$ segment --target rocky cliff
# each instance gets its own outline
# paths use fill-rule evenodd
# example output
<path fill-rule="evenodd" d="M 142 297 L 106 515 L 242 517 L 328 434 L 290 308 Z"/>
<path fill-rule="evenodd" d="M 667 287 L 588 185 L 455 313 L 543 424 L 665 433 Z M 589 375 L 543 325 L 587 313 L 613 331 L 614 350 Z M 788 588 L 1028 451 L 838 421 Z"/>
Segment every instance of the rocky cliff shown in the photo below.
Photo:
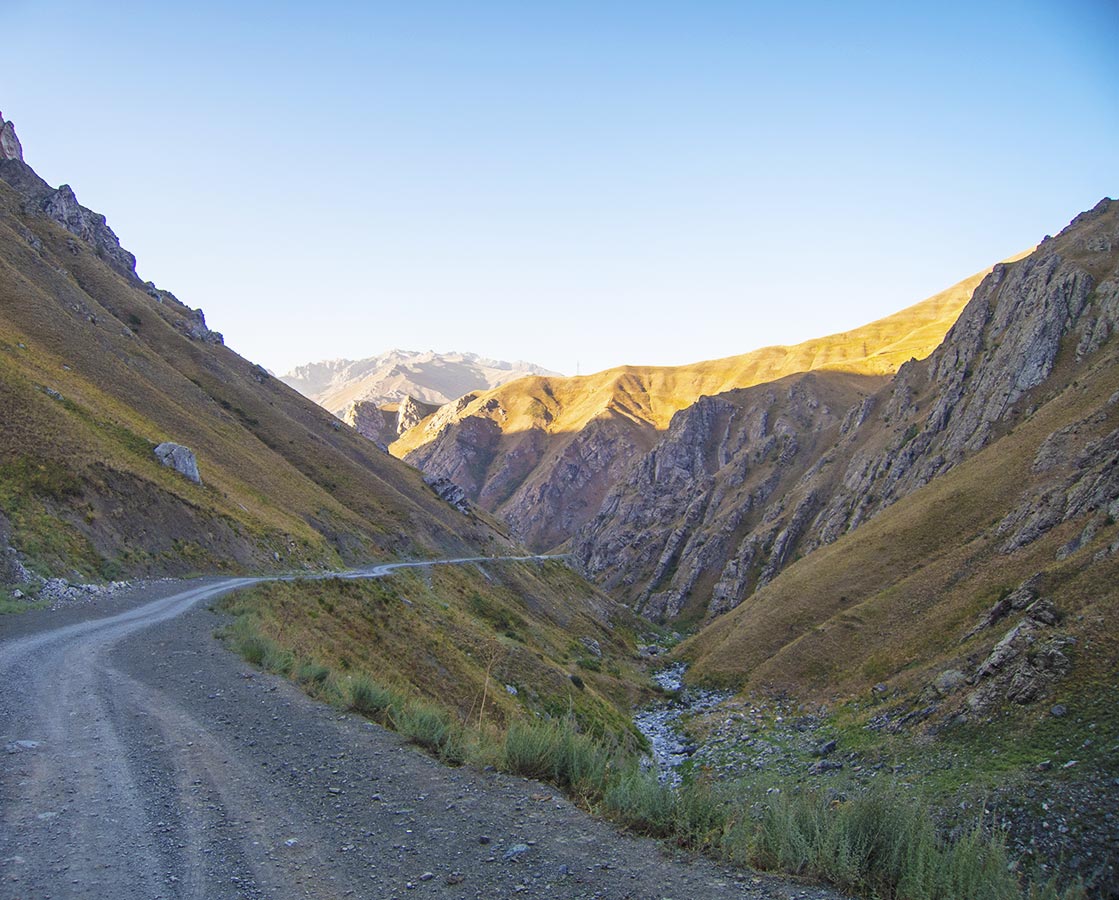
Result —
<path fill-rule="evenodd" d="M 0 112 L 0 160 L 14 160 L 23 161 L 22 147 L 15 131 L 14 124 L 5 120 Z"/>
<path fill-rule="evenodd" d="M 119 239 L 102 215 L 81 205 L 69 184 L 64 184 L 56 189 L 47 184 L 23 159 L 23 151 L 12 124 L 0 118 L 0 181 L 6 182 L 21 197 L 21 212 L 26 215 L 46 217 L 59 225 L 71 235 L 88 245 L 102 262 L 129 281 L 139 285 L 135 256 L 121 246 Z M 221 343 L 222 335 L 207 328 L 203 312 L 183 304 L 172 294 L 149 282 L 142 287 L 156 302 L 174 309 L 173 319 L 191 339 Z M 43 256 L 42 242 L 35 236 L 34 230 L 20 225 L 23 238 Z M 78 245 L 71 241 L 66 246 L 69 255 L 76 256 L 81 252 Z"/>
<path fill-rule="evenodd" d="M 594 519 L 578 535 L 573 548 L 580 563 L 609 589 L 651 617 L 661 619 L 726 611 L 736 605 L 749 589 L 772 578 L 792 548 L 782 533 L 786 524 L 772 513 L 776 504 L 835 443 L 846 415 L 882 385 L 885 377 L 823 372 L 790 376 L 773 383 L 707 397 L 675 415 L 666 434 L 607 495 Z"/>
<path fill-rule="evenodd" d="M 380 403 L 375 400 L 356 400 L 349 404 L 340 416 L 343 421 L 387 452 L 388 446 L 401 434 L 438 409 L 436 405 L 422 403 L 407 395 L 400 403 Z"/>
<path fill-rule="evenodd" d="M 596 515 L 610 491 L 628 474 L 635 461 L 652 448 L 674 415 L 705 396 L 765 383 L 808 371 L 830 371 L 875 376 L 894 373 L 908 358 L 925 356 L 940 342 L 982 277 L 981 273 L 892 316 L 850 331 L 786 347 L 770 347 L 736 357 L 677 367 L 625 367 L 579 378 L 527 378 L 492 390 L 463 396 L 400 437 L 389 449 L 426 472 L 458 482 L 471 500 L 507 521 L 519 537 L 539 550 L 551 549 L 569 540 Z"/>
<path fill-rule="evenodd" d="M 656 617 L 715 614 L 734 607 L 797 559 L 835 540 L 950 470 L 1026 420 L 1074 378 L 1113 337 L 1119 313 L 1117 205 L 1106 200 L 1023 260 L 993 268 L 940 345 L 926 360 L 906 362 L 887 386 L 868 396 L 828 404 L 828 417 L 803 416 L 804 402 L 788 394 L 773 421 L 785 423 L 785 442 L 801 450 L 811 442 L 812 448 L 771 469 L 757 463 L 779 437 L 742 410 L 742 397 L 719 396 L 679 415 L 665 438 L 608 498 L 574 544 L 585 570 L 604 583 L 621 587 L 638 606 Z M 1075 440 L 1104 411 L 1100 397 L 1101 407 L 1049 437 L 1034 466 L 1037 473 L 1051 468 L 1054 474 L 999 513 L 1004 546 L 1010 551 L 1036 538 L 1048 527 L 1105 505 L 1116 494 L 1114 438 L 1103 434 L 1086 443 Z M 767 484 L 766 478 L 781 479 L 781 490 L 742 492 L 741 485 Z M 709 447 L 706 459 L 687 451 L 690 447 Z"/>

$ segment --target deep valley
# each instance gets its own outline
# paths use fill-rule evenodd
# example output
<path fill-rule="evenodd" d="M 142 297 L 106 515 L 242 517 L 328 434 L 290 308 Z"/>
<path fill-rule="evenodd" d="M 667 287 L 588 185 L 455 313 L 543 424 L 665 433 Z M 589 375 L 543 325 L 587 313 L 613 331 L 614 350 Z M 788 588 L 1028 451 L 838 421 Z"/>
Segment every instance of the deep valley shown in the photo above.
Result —
<path fill-rule="evenodd" d="M 280 378 L 230 349 L 201 313 L 136 274 L 136 259 L 66 184 L 53 189 L 26 163 L 11 122 L 0 122 L 0 663 L 8 688 L 0 698 L 0 897 L 668 897 L 1119 898 L 1119 203 L 1106 198 L 1033 248 L 879 321 L 793 345 L 676 367 L 629 366 L 574 378 L 467 354 L 392 353 L 306 365 Z"/>

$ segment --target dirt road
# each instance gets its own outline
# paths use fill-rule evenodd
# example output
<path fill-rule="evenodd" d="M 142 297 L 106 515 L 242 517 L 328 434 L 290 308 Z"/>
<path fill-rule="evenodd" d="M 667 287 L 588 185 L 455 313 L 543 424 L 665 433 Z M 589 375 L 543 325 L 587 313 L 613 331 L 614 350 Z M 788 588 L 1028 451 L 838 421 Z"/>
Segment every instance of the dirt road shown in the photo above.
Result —
<path fill-rule="evenodd" d="M 655 842 L 627 836 L 583 813 L 545 785 L 509 776 L 441 766 L 385 730 L 310 700 L 287 681 L 248 668 L 212 637 L 220 621 L 206 602 L 252 579 L 213 580 L 150 587 L 138 595 L 72 610 L 32 612 L 0 622 L 0 892 L 3 898 L 320 898 L 705 898 L 836 898 L 830 891 L 767 879 L 675 854 Z"/>

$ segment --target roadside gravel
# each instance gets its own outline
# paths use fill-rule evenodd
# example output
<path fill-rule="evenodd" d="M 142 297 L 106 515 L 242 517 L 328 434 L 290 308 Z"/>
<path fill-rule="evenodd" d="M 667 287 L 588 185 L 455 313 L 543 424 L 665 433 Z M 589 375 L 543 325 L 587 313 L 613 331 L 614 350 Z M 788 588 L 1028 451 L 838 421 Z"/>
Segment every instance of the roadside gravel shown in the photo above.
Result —
<path fill-rule="evenodd" d="M 550 787 L 509 775 L 443 767 L 382 728 L 312 701 L 285 680 L 250 669 L 212 637 L 221 620 L 207 608 L 210 600 L 237 579 L 156 584 L 77 608 L 26 613 L 0 625 L 0 836 L 0 898 L 338 898 L 692 898 L 721 897 L 833 900 L 841 896 L 830 890 L 727 868 L 621 832 L 583 813 Z"/>

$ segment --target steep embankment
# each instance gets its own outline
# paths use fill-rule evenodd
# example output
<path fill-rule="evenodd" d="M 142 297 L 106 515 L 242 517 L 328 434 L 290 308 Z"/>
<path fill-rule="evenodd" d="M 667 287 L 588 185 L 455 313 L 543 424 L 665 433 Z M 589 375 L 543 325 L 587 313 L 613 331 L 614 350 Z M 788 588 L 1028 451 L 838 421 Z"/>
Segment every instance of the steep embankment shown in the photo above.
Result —
<path fill-rule="evenodd" d="M 740 356 L 677 367 L 625 367 L 578 378 L 528 377 L 484 393 L 468 394 L 409 430 L 389 449 L 430 474 L 449 478 L 464 488 L 471 499 L 508 522 L 518 536 L 537 549 L 553 548 L 567 540 L 596 514 L 608 492 L 624 478 L 634 461 L 651 449 L 674 415 L 704 396 L 770 382 L 798 373 L 821 370 L 872 376 L 890 374 L 909 358 L 924 356 L 938 344 L 983 275 L 976 275 L 941 293 L 896 314 L 854 330 L 788 347 L 769 347 Z"/>
<path fill-rule="evenodd" d="M 401 554 L 422 555 L 486 548 L 495 538 L 487 524 L 442 502 L 415 471 L 388 457 L 324 411 L 225 346 L 200 313 L 135 275 L 135 264 L 101 216 L 79 205 L 68 185 L 53 190 L 22 161 L 22 152 L 8 141 L 0 167 L 0 554 L 9 581 L 21 573 L 5 546 L 10 542 L 30 567 L 46 573 L 118 574 L 268 566 L 323 565 Z M 191 448 L 202 478 L 197 483 L 160 464 L 152 450 L 166 440 Z"/>
<path fill-rule="evenodd" d="M 596 517 L 581 531 L 573 545 L 578 560 L 605 588 L 653 618 L 703 617 L 734 607 L 736 583 L 773 577 L 759 552 L 745 558 L 741 547 L 758 545 L 757 532 L 775 528 L 769 512 L 792 489 L 824 452 L 835 445 L 846 413 L 883 385 L 884 377 L 822 371 L 787 377 L 775 382 L 703 398 L 674 417 L 665 436 L 629 470 L 625 478 L 609 492 Z"/>
<path fill-rule="evenodd" d="M 924 714 L 980 716 L 1006 700 L 1029 703 L 1052 691 L 1080 700 L 1114 695 L 1119 647 L 1110 626 L 1119 606 L 1119 418 L 1119 204 L 1106 200 L 1020 263 L 998 267 L 983 284 L 941 347 L 925 362 L 911 364 L 843 426 L 838 445 L 824 454 L 798 486 L 769 512 L 801 559 L 702 631 L 686 648 L 698 674 L 741 683 L 840 695 L 858 693 L 881 680 L 937 702 Z M 832 470 L 830 493 L 820 490 L 822 472 Z"/>

